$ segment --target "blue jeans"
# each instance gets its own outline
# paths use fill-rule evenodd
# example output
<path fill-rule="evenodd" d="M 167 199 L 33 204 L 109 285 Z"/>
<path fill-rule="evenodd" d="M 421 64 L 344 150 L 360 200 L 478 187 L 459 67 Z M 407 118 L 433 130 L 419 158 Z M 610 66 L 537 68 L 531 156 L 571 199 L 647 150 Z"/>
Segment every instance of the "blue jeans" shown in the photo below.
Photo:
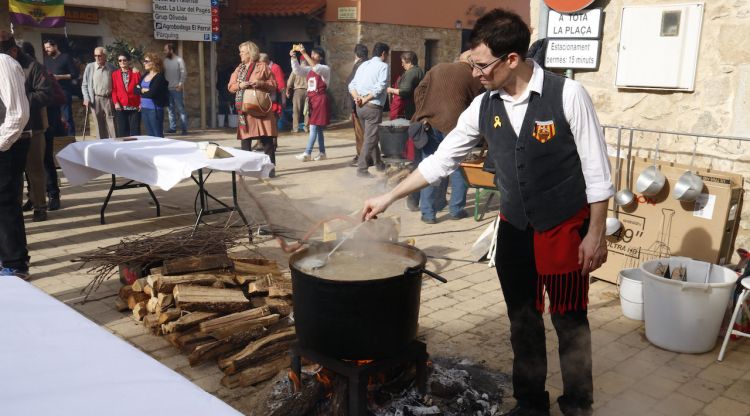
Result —
<path fill-rule="evenodd" d="M 305 150 L 305 154 L 310 155 L 316 140 L 317 139 L 320 153 L 325 154 L 324 133 L 325 126 L 310 125 L 309 127 L 310 133 L 306 149 Z"/>
<path fill-rule="evenodd" d="M 66 104 L 62 105 L 60 108 L 63 117 L 67 124 L 67 136 L 75 136 L 76 134 L 75 126 L 74 121 L 72 109 L 72 93 L 67 90 L 63 90 L 66 100 Z"/>
<path fill-rule="evenodd" d="M 435 219 L 437 212 L 443 210 L 448 204 L 450 214 L 454 216 L 459 216 L 464 209 L 466 204 L 466 195 L 468 188 L 459 169 L 458 169 L 445 178 L 441 179 L 436 185 L 430 185 L 422 189 L 419 193 L 419 206 L 423 217 L 429 219 Z M 415 159 L 415 163 L 418 163 L 425 158 L 435 152 L 444 138 L 443 133 L 433 128 L 431 138 L 426 145 L 421 149 L 416 149 Z M 446 200 L 447 190 L 449 182 L 451 186 L 451 193 L 450 204 Z M 416 200 L 416 196 L 410 196 L 412 201 Z"/>
<path fill-rule="evenodd" d="M 28 260 L 29 260 L 23 214 L 21 206 L 23 183 L 23 176 L 30 144 L 30 138 L 19 138 L 9 149 L 0 153 L 0 263 L 5 267 L 28 272 Z"/>
<path fill-rule="evenodd" d="M 181 126 L 181 130 L 183 133 L 187 132 L 188 120 L 184 105 L 183 92 L 169 89 L 169 105 L 168 109 L 169 127 L 170 131 L 177 131 L 176 112 L 179 113 Z"/>
<path fill-rule="evenodd" d="M 164 115 L 164 111 L 163 107 L 159 107 L 152 109 L 142 108 L 141 113 L 147 135 L 157 137 L 164 137 L 163 128 Z"/>

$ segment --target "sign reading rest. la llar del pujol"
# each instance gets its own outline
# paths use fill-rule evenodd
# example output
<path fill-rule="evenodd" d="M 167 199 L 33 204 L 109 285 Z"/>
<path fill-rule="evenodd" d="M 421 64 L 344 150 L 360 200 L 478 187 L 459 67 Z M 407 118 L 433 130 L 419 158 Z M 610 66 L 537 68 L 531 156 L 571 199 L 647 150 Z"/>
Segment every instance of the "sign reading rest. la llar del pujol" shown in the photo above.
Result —
<path fill-rule="evenodd" d="M 544 0 L 548 7 L 558 12 L 563 13 L 568 13 L 575 12 L 581 10 L 591 4 L 594 0 Z"/>

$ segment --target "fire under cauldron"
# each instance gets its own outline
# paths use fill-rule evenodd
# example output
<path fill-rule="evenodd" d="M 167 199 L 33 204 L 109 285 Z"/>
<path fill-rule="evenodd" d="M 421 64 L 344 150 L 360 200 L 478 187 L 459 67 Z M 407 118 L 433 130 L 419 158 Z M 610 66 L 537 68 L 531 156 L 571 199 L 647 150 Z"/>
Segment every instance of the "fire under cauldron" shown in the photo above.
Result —
<path fill-rule="evenodd" d="M 393 357 L 403 353 L 416 338 L 419 312 L 422 273 L 425 273 L 445 283 L 445 279 L 425 269 L 426 255 L 418 249 L 407 245 L 388 242 L 367 242 L 365 247 L 358 248 L 368 253 L 386 253 L 390 256 L 400 256 L 413 261 L 414 266 L 406 268 L 401 274 L 368 280 L 349 279 L 347 275 L 333 280 L 315 276 L 302 270 L 297 263 L 304 258 L 328 254 L 335 245 L 335 241 L 311 246 L 291 256 L 289 264 L 292 276 L 294 317 L 299 347 L 316 351 L 331 357 L 350 360 L 369 360 Z"/>

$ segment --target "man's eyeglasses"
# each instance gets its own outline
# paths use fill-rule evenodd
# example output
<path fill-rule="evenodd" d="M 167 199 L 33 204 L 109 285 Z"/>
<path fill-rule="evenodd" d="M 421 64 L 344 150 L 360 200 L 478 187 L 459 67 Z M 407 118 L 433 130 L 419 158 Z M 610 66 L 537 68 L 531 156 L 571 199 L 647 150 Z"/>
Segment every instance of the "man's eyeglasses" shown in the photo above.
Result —
<path fill-rule="evenodd" d="M 496 59 L 484 65 L 477 65 L 470 57 L 468 61 L 473 70 L 474 69 L 475 69 L 479 71 L 482 76 L 486 75 L 484 71 L 486 69 L 491 66 L 497 62 L 504 60 L 508 57 L 509 53 L 507 53 L 502 55 Z"/>

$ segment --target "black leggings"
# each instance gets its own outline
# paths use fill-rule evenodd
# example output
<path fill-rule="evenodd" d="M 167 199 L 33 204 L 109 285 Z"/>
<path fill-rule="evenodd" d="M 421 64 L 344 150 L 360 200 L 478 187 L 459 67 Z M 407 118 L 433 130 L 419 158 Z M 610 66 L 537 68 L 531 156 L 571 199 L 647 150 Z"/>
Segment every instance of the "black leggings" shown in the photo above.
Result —
<path fill-rule="evenodd" d="M 267 136 L 261 136 L 248 139 L 241 139 L 241 149 L 247 151 L 252 151 L 252 140 L 259 139 L 263 147 L 264 153 L 270 157 L 272 163 L 276 164 L 275 153 L 276 148 L 275 141 L 275 137 Z"/>

